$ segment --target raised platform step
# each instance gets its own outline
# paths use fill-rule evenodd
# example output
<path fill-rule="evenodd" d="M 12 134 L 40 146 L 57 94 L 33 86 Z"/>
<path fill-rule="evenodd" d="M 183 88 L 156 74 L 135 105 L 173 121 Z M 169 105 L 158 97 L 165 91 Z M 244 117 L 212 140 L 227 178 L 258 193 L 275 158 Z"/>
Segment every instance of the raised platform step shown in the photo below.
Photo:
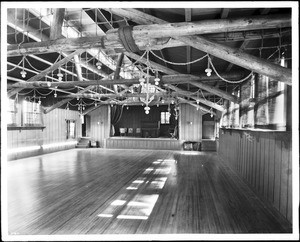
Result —
<path fill-rule="evenodd" d="M 91 146 L 91 142 L 90 137 L 81 137 L 81 138 L 78 143 L 75 147 L 78 148 L 90 148 Z"/>
<path fill-rule="evenodd" d="M 113 138 L 106 139 L 106 148 L 113 149 L 141 149 L 162 150 L 181 150 L 182 148 L 182 141 L 180 140 L 165 138 L 137 138 L 131 137 L 133 138 L 125 137 L 111 137 Z"/>

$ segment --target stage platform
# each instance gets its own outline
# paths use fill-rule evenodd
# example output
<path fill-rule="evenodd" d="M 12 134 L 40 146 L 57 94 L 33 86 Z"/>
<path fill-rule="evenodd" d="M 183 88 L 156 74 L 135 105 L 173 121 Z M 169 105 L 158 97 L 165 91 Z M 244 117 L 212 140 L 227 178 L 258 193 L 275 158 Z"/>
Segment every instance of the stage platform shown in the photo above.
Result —
<path fill-rule="evenodd" d="M 184 141 L 170 138 L 151 138 L 131 137 L 111 137 L 105 140 L 105 148 L 114 149 L 142 149 L 161 150 L 182 150 L 182 145 Z"/>

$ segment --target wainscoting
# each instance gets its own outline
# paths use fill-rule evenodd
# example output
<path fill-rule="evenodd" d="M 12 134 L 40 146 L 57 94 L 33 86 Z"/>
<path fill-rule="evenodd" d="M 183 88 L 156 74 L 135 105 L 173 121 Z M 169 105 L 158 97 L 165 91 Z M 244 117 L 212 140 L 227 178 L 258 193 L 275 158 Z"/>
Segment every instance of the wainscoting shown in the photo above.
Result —
<path fill-rule="evenodd" d="M 113 149 L 143 149 L 162 150 L 181 150 L 183 141 L 174 139 L 162 138 L 145 138 L 125 137 L 112 137 L 105 140 L 106 144 L 106 148 Z"/>
<path fill-rule="evenodd" d="M 220 133 L 219 154 L 231 168 L 239 174 L 244 180 L 256 193 L 261 198 L 275 207 L 288 221 L 292 222 L 292 137 L 292 132 L 274 131 L 253 131 L 247 130 L 221 129 Z"/>

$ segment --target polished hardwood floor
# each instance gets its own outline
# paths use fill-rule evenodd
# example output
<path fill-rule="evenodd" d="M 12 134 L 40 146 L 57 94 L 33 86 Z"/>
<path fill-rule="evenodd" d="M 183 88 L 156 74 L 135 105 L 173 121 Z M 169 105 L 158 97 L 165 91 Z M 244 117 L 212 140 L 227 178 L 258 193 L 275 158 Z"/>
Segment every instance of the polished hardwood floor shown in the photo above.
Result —
<path fill-rule="evenodd" d="M 177 151 L 126 150 L 116 149 L 96 149 L 76 149 L 8 162 L 7 173 L 8 199 L 8 226 L 9 234 L 16 235 L 49 235 L 80 234 L 172 234 L 193 233 L 197 234 L 244 233 L 291 233 L 291 225 L 272 208 L 263 203 L 236 174 L 223 163 L 215 152 Z"/>

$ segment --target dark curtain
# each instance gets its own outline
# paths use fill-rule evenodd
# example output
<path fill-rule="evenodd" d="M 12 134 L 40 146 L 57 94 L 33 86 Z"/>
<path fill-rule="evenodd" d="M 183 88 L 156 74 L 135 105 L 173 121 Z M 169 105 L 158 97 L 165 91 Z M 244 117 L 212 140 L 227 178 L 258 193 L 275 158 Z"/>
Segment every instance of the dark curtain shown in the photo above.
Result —
<path fill-rule="evenodd" d="M 115 106 L 111 107 L 111 133 L 110 131 L 111 136 L 114 136 L 115 132 L 115 130 L 114 126 L 120 121 L 123 111 L 123 104 L 122 106 L 118 105 L 113 105 Z"/>

